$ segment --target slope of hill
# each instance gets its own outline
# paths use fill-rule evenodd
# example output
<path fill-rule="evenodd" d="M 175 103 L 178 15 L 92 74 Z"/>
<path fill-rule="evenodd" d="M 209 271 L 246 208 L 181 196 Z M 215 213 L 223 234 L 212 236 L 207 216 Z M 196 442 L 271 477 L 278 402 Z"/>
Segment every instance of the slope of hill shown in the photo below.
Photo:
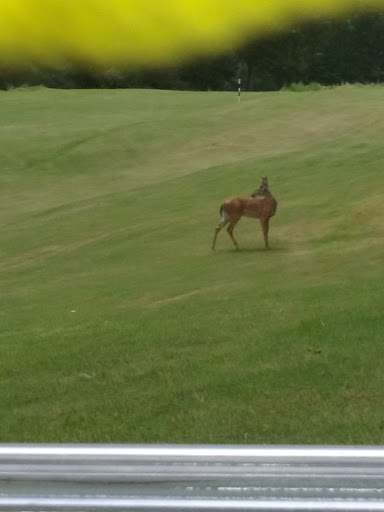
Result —
<path fill-rule="evenodd" d="M 0 441 L 283 443 L 381 443 L 384 439 L 384 412 L 380 406 L 383 389 L 383 246 L 384 230 L 382 133 L 384 126 L 383 87 L 342 87 L 318 92 L 248 93 L 238 106 L 235 93 L 198 93 L 139 90 L 75 91 L 28 89 L 1 93 L 0 184 L 1 360 Z M 265 252 L 258 222 L 244 218 L 234 232 L 242 250 L 236 252 L 224 229 L 219 235 L 215 254 L 209 249 L 221 202 L 227 195 L 250 194 L 266 174 L 279 205 L 269 233 L 272 250 Z"/>

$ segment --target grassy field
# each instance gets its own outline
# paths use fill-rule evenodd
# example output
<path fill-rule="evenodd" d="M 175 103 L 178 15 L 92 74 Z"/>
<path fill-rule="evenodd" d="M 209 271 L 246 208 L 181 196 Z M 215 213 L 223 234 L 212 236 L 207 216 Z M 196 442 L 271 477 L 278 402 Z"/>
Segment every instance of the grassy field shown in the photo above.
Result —
<path fill-rule="evenodd" d="M 16 90 L 1 93 L 0 156 L 0 352 L 0 441 L 63 442 L 346 443 L 384 443 L 384 258 L 384 148 L 384 87 L 346 87 L 314 92 L 247 93 L 238 106 L 236 93 L 203 93 L 129 90 L 93 91 Z M 266 174 L 279 206 L 270 228 L 271 251 L 264 251 L 259 222 L 244 218 L 234 232 L 242 250 L 235 252 L 225 229 L 219 235 L 215 254 L 209 249 L 222 200 L 231 195 L 252 193 Z"/>

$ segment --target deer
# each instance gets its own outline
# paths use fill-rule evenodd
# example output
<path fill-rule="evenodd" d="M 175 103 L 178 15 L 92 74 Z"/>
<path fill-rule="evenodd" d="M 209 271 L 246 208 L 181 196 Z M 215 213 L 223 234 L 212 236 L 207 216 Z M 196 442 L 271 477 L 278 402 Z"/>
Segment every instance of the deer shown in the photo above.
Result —
<path fill-rule="evenodd" d="M 275 215 L 277 207 L 277 202 L 270 192 L 267 178 L 263 177 L 260 187 L 253 192 L 250 196 L 237 196 L 226 199 L 220 206 L 220 210 L 221 220 L 215 229 L 212 247 L 212 250 L 215 250 L 216 239 L 219 232 L 225 225 L 229 224 L 227 231 L 236 249 L 240 249 L 233 235 L 233 230 L 241 217 L 259 218 L 261 225 L 266 249 L 269 248 L 268 238 L 269 224 L 269 219 Z"/>

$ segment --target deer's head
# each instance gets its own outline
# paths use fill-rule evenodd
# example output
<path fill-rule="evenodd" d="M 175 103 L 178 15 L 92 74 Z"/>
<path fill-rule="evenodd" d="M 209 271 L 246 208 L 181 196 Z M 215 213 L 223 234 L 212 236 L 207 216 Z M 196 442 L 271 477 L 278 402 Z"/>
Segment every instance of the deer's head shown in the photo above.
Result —
<path fill-rule="evenodd" d="M 269 191 L 269 188 L 268 181 L 267 177 L 263 177 L 262 180 L 260 187 L 254 191 L 251 195 L 253 197 L 259 196 L 260 195 L 264 195 L 262 194 Z"/>

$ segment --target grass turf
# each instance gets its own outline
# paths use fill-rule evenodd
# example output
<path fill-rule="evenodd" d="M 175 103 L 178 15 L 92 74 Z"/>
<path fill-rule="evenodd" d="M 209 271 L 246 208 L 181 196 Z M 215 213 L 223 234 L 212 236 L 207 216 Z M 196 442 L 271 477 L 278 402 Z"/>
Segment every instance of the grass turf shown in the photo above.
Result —
<path fill-rule="evenodd" d="M 93 91 L 16 90 L 0 94 L 2 109 L 0 165 L 0 270 L 1 274 L 0 341 L 0 441 L 70 442 L 349 443 L 383 443 L 384 434 L 383 314 L 383 224 L 382 179 L 383 87 L 348 87 L 312 92 L 247 93 L 238 106 L 235 93 L 203 93 L 129 90 Z M 265 251 L 258 221 L 243 219 L 234 232 L 241 249 L 236 253 L 224 229 L 219 235 L 215 254 L 209 251 L 221 201 L 229 195 L 251 194 L 265 174 L 280 205 L 270 227 L 271 251 Z"/>

